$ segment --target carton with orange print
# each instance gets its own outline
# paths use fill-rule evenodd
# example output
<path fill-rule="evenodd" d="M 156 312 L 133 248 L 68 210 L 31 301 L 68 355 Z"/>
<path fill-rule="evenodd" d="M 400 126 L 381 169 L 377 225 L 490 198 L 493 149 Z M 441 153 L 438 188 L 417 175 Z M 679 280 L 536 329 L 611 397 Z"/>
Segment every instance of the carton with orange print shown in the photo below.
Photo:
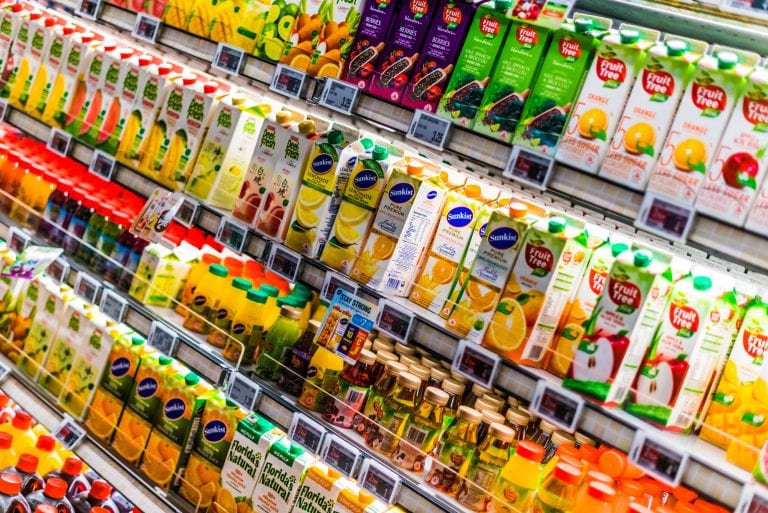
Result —
<path fill-rule="evenodd" d="M 690 84 L 683 96 L 677 113 L 668 135 L 661 154 L 648 184 L 648 191 L 687 205 L 693 204 L 709 168 L 718 157 L 716 152 L 734 106 L 746 83 L 746 77 L 759 60 L 758 55 L 715 46 L 713 55 L 704 57 L 699 62 Z"/>

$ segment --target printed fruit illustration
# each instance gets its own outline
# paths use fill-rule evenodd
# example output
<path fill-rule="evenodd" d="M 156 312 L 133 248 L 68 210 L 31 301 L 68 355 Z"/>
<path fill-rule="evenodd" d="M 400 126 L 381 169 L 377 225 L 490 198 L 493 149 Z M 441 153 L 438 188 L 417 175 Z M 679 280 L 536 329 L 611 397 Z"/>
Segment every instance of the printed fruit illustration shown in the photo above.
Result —
<path fill-rule="evenodd" d="M 569 323 L 562 328 L 558 342 L 553 352 L 549 367 L 558 375 L 563 376 L 567 374 L 573 359 L 575 349 L 581 341 L 585 333 L 584 327 L 579 324 Z M 573 316 L 573 308 L 570 315 Z"/>
<path fill-rule="evenodd" d="M 147 440 L 147 434 L 151 428 L 141 419 L 132 415 L 127 418 L 124 415 L 115 433 L 115 436 L 112 442 L 112 446 L 121 457 L 125 458 L 128 462 L 137 463 L 142 454 Z"/>
<path fill-rule="evenodd" d="M 525 317 L 521 305 L 513 299 L 509 298 L 503 298 L 500 302 L 490 324 L 484 341 L 493 348 L 501 352 L 510 352 L 516 350 L 521 344 L 525 338 L 527 330 Z"/>
<path fill-rule="evenodd" d="M 219 489 L 218 482 L 220 478 L 220 471 L 204 460 L 196 454 L 192 454 L 187 465 L 181 484 L 179 491 L 182 496 L 192 503 L 202 508 L 207 508 L 211 503 L 214 496 L 216 496 Z"/>
<path fill-rule="evenodd" d="M 387 260 L 392 257 L 396 245 L 396 241 L 385 236 L 379 235 L 374 243 L 371 256 L 377 260 Z"/>
<path fill-rule="evenodd" d="M 484 94 L 485 89 L 490 79 L 489 76 L 482 80 L 473 80 L 472 76 L 468 76 L 463 79 L 468 80 L 465 84 L 446 96 L 446 100 L 445 109 L 451 112 L 451 116 L 455 118 L 463 118 L 474 119 Z"/>
<path fill-rule="evenodd" d="M 431 271 L 431 280 L 438 284 L 448 284 L 454 277 L 456 270 L 455 264 L 449 262 L 441 259 L 436 259 Z"/>
<path fill-rule="evenodd" d="M 86 420 L 85 425 L 94 435 L 102 440 L 108 440 L 112 433 L 117 423 L 120 412 L 122 407 L 122 403 L 110 394 L 98 389 L 93 400 L 89 416 Z"/>
<path fill-rule="evenodd" d="M 353 245 L 359 242 L 362 236 L 362 233 L 352 226 L 348 225 L 342 221 L 338 221 L 334 227 L 334 235 L 338 242 L 344 245 Z"/>
<path fill-rule="evenodd" d="M 324 250 L 322 256 L 322 260 L 334 269 L 345 269 L 352 264 L 357 254 L 354 247 L 352 246 L 341 244 L 336 238 L 332 237 Z"/>
<path fill-rule="evenodd" d="M 141 466 L 141 470 L 154 482 L 161 487 L 165 487 L 169 485 L 174 473 L 177 461 L 181 454 L 180 448 L 168 440 L 161 434 L 153 432 L 145 450 Z"/>
<path fill-rule="evenodd" d="M 600 383 L 608 383 L 617 370 L 629 345 L 629 339 L 621 333 L 609 336 L 595 334 L 584 338 L 580 344 L 574 358 L 571 370 L 573 377 L 580 381 L 590 381 Z"/>
<path fill-rule="evenodd" d="M 605 140 L 605 132 L 608 126 L 608 121 L 606 113 L 600 109 L 592 108 L 583 113 L 580 118 L 578 124 L 578 131 L 581 136 L 588 139 L 596 139 L 594 138 Z"/>
<path fill-rule="evenodd" d="M 656 142 L 656 136 L 654 128 L 649 123 L 641 122 L 633 125 L 627 130 L 624 139 L 624 147 L 626 151 L 632 154 L 645 154 L 653 157 L 653 149 Z"/>
<path fill-rule="evenodd" d="M 660 359 L 653 361 L 648 361 L 639 374 L 637 382 L 637 389 L 638 401 L 644 402 L 655 405 L 671 405 L 679 392 L 684 378 L 688 370 L 688 362 L 683 359 L 666 360 Z"/>
<path fill-rule="evenodd" d="M 495 306 L 497 296 L 496 292 L 484 286 L 473 280 L 470 280 L 467 285 L 466 290 L 468 298 L 469 296 L 471 308 L 476 311 L 483 312 L 488 312 Z"/>
<path fill-rule="evenodd" d="M 364 209 L 347 202 L 343 202 L 340 208 L 338 216 L 338 220 L 343 223 L 352 226 L 358 225 L 367 219 L 371 215 L 370 212 Z"/>
<path fill-rule="evenodd" d="M 707 160 L 707 149 L 705 145 L 701 140 L 695 139 L 686 139 L 675 148 L 673 154 L 673 161 L 675 166 L 682 171 L 703 171 Z"/>
<path fill-rule="evenodd" d="M 722 172 L 724 181 L 731 187 L 739 189 L 746 187 L 756 189 L 756 178 L 759 171 L 759 164 L 753 155 L 745 152 L 739 152 L 728 157 L 723 166 Z"/>
<path fill-rule="evenodd" d="M 535 290 L 531 290 L 527 292 L 519 295 L 515 297 L 522 310 L 527 326 L 531 328 L 535 324 L 544 301 L 545 297 L 541 291 Z"/>

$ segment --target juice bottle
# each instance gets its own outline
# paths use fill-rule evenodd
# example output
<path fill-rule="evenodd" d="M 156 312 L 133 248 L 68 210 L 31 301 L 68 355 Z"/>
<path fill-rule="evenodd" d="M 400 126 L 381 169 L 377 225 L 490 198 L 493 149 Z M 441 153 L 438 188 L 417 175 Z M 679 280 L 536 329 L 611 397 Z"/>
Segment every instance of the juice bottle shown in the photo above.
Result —
<path fill-rule="evenodd" d="M 426 484 L 449 495 L 456 495 L 463 479 L 467 473 L 472 456 L 477 447 L 477 428 L 482 418 L 480 412 L 466 406 L 460 406 L 456 417 L 441 435 L 427 463 L 427 472 L 424 478 Z"/>
<path fill-rule="evenodd" d="M 181 315 L 186 316 L 194 298 L 194 292 L 199 282 L 208 272 L 210 265 L 222 263 L 221 255 L 215 252 L 211 248 L 206 247 L 197 263 L 192 266 L 186 280 L 185 285 L 180 296 L 179 302 L 176 307 L 176 312 Z"/>
<path fill-rule="evenodd" d="M 224 347 L 226 344 L 234 316 L 239 305 L 246 299 L 247 293 L 252 287 L 252 283 L 248 280 L 243 278 L 234 278 L 227 290 L 223 295 L 218 307 L 215 311 L 210 311 L 210 320 L 213 325 L 207 339 L 208 342 L 216 347 Z"/>
<path fill-rule="evenodd" d="M 0 467 L 4 467 L 8 462 L 12 462 L 17 461 L 17 455 L 12 448 L 13 439 L 12 435 L 6 432 L 0 432 Z"/>
<path fill-rule="evenodd" d="M 194 291 L 194 297 L 190 306 L 190 312 L 183 324 L 184 327 L 198 333 L 210 334 L 211 328 L 209 321 L 210 313 L 218 308 L 218 301 L 221 292 L 226 290 L 228 285 L 227 281 L 228 271 L 225 267 L 219 264 L 211 264 L 208 269 L 208 273 L 201 278 Z"/>
<path fill-rule="evenodd" d="M 77 252 L 84 237 L 85 232 L 91 218 L 95 212 L 95 203 L 88 198 L 88 192 L 84 189 L 76 187 L 73 190 L 73 197 L 78 203 L 71 218 L 69 228 L 69 234 L 64 234 L 63 248 L 66 255 L 74 257 Z"/>
<path fill-rule="evenodd" d="M 27 495 L 26 498 L 31 510 L 34 511 L 41 505 L 49 505 L 55 507 L 57 512 L 64 513 L 71 513 L 74 511 L 71 503 L 67 496 L 67 483 L 62 479 L 53 477 L 46 480 L 44 488 Z"/>
<path fill-rule="evenodd" d="M 533 499 L 533 510 L 550 511 L 553 513 L 570 513 L 573 509 L 575 505 L 575 498 L 581 478 L 581 469 L 567 463 L 558 463 L 551 474 L 539 485 L 537 492 Z"/>
<path fill-rule="evenodd" d="M 321 325 L 319 321 L 315 320 L 310 320 L 306 329 L 299 340 L 290 351 L 288 367 L 290 367 L 289 371 L 283 374 L 277 384 L 280 389 L 293 396 L 297 397 L 301 395 L 304 383 L 308 378 L 308 372 L 311 360 L 318 346 L 314 343 L 314 339 Z"/>
<path fill-rule="evenodd" d="M 90 489 L 90 484 L 87 479 L 83 474 L 83 461 L 76 457 L 69 457 L 64 461 L 64 465 L 60 469 L 52 471 L 42 476 L 47 485 L 50 479 L 54 478 L 62 480 L 66 486 L 66 495 L 69 499 Z"/>
<path fill-rule="evenodd" d="M 118 513 L 118 508 L 111 498 L 113 487 L 108 483 L 101 479 L 96 479 L 91 484 L 90 490 L 81 492 L 72 498 L 71 501 L 73 508 L 73 513 L 90 513 L 96 508 L 102 508 L 106 511 L 114 513 Z"/>
<path fill-rule="evenodd" d="M 301 316 L 301 311 L 291 306 L 283 306 L 280 311 L 280 316 L 270 328 L 262 343 L 254 372 L 262 378 L 276 381 L 282 374 L 288 353 L 302 335 L 298 321 Z"/>
<path fill-rule="evenodd" d="M 408 419 L 413 414 L 418 398 L 417 394 L 422 381 L 412 373 L 404 372 L 398 376 L 396 385 L 384 399 L 382 403 L 382 414 L 379 420 L 379 427 L 376 433 L 367 431 L 365 441 L 368 446 L 390 457 L 396 449 Z"/>
<path fill-rule="evenodd" d="M 10 423 L 0 424 L 0 432 L 4 432 L 9 434 L 13 437 L 12 446 L 12 450 L 17 454 L 22 454 L 27 452 L 35 446 L 37 438 L 32 429 L 33 421 L 32 417 L 27 413 L 22 411 L 18 411 Z"/>
<path fill-rule="evenodd" d="M 503 512 L 528 511 L 539 483 L 540 471 L 540 464 L 544 456 L 544 449 L 540 444 L 526 440 L 518 442 L 515 448 L 515 452 L 503 468 L 498 479 L 493 497 L 494 511 Z"/>
<path fill-rule="evenodd" d="M 45 482 L 41 476 L 36 472 L 38 463 L 37 457 L 30 454 L 20 454 L 15 466 L 10 466 L 3 469 L 2 472 L 16 474 L 21 480 L 21 490 L 23 495 L 30 494 L 44 487 Z"/>
<path fill-rule="evenodd" d="M 324 413 L 326 411 L 331 398 L 327 391 L 337 384 L 339 376 L 345 366 L 342 358 L 321 346 L 317 346 L 315 352 L 310 361 L 307 373 L 308 378 L 305 382 L 298 402 L 311 410 Z"/>
<path fill-rule="evenodd" d="M 254 362 L 254 356 L 261 345 L 265 328 L 265 313 L 268 297 L 265 293 L 252 289 L 247 291 L 245 300 L 240 303 L 232 319 L 230 334 L 223 352 L 225 357 L 233 361 L 237 361 L 242 357 L 241 364 L 249 364 Z"/>
<path fill-rule="evenodd" d="M 118 239 L 129 229 L 132 223 L 132 219 L 128 213 L 120 211 L 113 211 L 101 232 L 91 263 L 91 268 L 101 275 L 106 275 L 111 264 L 110 259 L 115 259 Z"/>
<path fill-rule="evenodd" d="M 29 505 L 21 492 L 22 486 L 22 481 L 20 477 L 14 474 L 8 473 L 2 473 L 0 476 L 0 510 L 4 513 L 30 513 Z"/>
<path fill-rule="evenodd" d="M 102 231 L 109 220 L 110 208 L 103 204 L 97 204 L 94 214 L 90 216 L 82 238 L 83 242 L 80 243 L 74 256 L 76 261 L 83 265 L 89 265 L 92 260 L 95 256 L 95 249 L 101 235 Z"/>
<path fill-rule="evenodd" d="M 53 470 L 61 468 L 63 461 L 56 450 L 56 440 L 52 435 L 39 435 L 35 447 L 30 449 L 29 453 L 35 455 L 38 459 L 38 465 L 37 470 L 40 475 L 45 475 Z"/>
<path fill-rule="evenodd" d="M 614 503 L 616 496 L 616 491 L 609 485 L 601 482 L 593 481 L 588 484 L 587 493 L 578 500 L 574 502 L 573 513 L 611 513 L 614 509 Z"/>
<path fill-rule="evenodd" d="M 376 358 L 375 354 L 367 350 L 362 350 L 357 362 L 353 365 L 348 366 L 341 374 L 338 381 L 339 386 L 333 400 L 324 414 L 325 419 L 332 424 L 348 429 L 352 427 L 355 417 L 363 408 L 367 394 L 372 384 L 372 369 Z M 294 363 L 292 359 L 289 366 L 294 369 Z"/>
<path fill-rule="evenodd" d="M 515 432 L 504 424 L 492 423 L 488 431 L 488 435 L 480 444 L 472 455 L 466 477 L 461 483 L 457 496 L 458 503 L 474 511 L 485 511 L 494 491 L 494 486 L 502 470 L 510 458 L 510 451 L 511 445 L 515 438 Z"/>
<path fill-rule="evenodd" d="M 462 405 L 462 399 L 465 389 L 465 384 L 450 378 L 443 381 L 442 386 L 442 390 L 446 392 L 449 398 L 446 404 L 443 416 L 444 420 L 442 430 L 443 431 L 452 423 L 458 412 L 458 408 Z"/>
<path fill-rule="evenodd" d="M 280 292 L 278 288 L 272 285 L 267 284 L 263 284 L 259 287 L 259 291 L 267 295 L 267 300 L 265 304 L 263 324 L 267 332 L 280 315 L 280 308 L 277 303 L 279 294 Z"/>
<path fill-rule="evenodd" d="M 425 459 L 435 446 L 439 434 L 443 428 L 445 407 L 449 400 L 449 394 L 435 387 L 428 387 L 425 392 L 423 400 L 419 403 L 416 409 L 406 422 L 399 445 L 391 457 L 392 462 L 397 466 L 419 474 L 423 472 Z"/>

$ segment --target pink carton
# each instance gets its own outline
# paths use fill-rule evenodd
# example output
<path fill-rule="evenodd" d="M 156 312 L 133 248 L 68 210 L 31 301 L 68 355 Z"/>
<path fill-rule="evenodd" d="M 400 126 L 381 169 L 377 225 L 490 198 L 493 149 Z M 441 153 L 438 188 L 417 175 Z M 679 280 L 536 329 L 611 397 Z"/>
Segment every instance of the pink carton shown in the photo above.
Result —
<path fill-rule="evenodd" d="M 356 38 L 344 71 L 343 79 L 356 85 L 367 92 L 374 77 L 374 68 L 381 52 L 384 48 L 391 27 L 395 19 L 397 0 L 383 0 L 373 1 L 367 2 L 360 21 Z"/>

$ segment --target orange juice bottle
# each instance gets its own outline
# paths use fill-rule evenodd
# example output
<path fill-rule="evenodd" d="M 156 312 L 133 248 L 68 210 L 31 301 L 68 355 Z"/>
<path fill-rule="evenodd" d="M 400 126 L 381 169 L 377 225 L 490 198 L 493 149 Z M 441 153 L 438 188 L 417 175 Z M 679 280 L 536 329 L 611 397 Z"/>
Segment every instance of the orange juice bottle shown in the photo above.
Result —
<path fill-rule="evenodd" d="M 0 468 L 4 468 L 8 462 L 15 462 L 17 459 L 17 455 L 12 448 L 13 439 L 12 435 L 6 432 L 0 432 Z"/>
<path fill-rule="evenodd" d="M 204 252 L 197 263 L 193 265 L 189 273 L 176 308 L 177 313 L 186 316 L 194 298 L 194 293 L 198 284 L 207 273 L 211 264 L 221 264 L 221 256 L 213 252 Z"/>
<path fill-rule="evenodd" d="M 593 481 L 588 484 L 587 493 L 580 497 L 574 504 L 573 513 L 613 513 L 616 495 L 616 491 L 608 484 L 596 481 Z"/>
<path fill-rule="evenodd" d="M 195 289 L 193 299 L 191 305 L 190 312 L 183 324 L 184 327 L 198 333 L 202 333 L 206 334 L 210 332 L 211 326 L 208 320 L 210 316 L 210 312 L 214 310 L 218 307 L 220 292 L 226 290 L 228 285 L 227 280 L 229 272 L 223 265 L 217 264 L 210 264 L 208 271 L 200 280 Z"/>
<path fill-rule="evenodd" d="M 32 429 L 33 419 L 27 412 L 17 412 L 12 421 L 8 423 L 0 425 L 0 432 L 4 432 L 10 434 L 13 438 L 11 449 L 17 454 L 28 453 L 36 445 L 37 438 Z"/>
<path fill-rule="evenodd" d="M 503 468 L 495 485 L 495 492 L 492 499 L 495 512 L 511 513 L 522 511 L 528 511 L 539 483 L 540 465 L 545 453 L 544 447 L 532 441 L 522 440 L 517 443 L 514 453 Z"/>
<path fill-rule="evenodd" d="M 35 447 L 28 451 L 38 458 L 38 474 L 45 475 L 54 470 L 61 468 L 63 461 L 59 454 L 56 451 L 56 439 L 50 435 L 42 435 L 38 437 Z"/>

